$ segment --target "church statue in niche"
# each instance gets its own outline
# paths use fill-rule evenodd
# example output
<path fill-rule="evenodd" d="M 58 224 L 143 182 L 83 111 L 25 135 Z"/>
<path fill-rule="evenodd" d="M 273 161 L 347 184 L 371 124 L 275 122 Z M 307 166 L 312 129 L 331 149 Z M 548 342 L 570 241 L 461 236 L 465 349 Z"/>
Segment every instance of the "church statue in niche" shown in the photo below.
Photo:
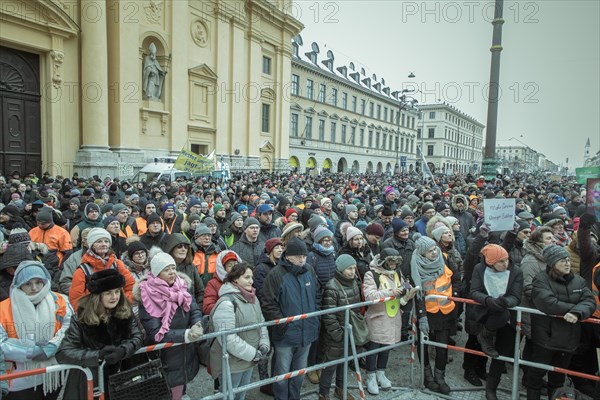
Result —
<path fill-rule="evenodd" d="M 156 57 L 157 50 L 154 43 L 150 43 L 149 48 L 150 53 L 145 57 L 143 65 L 143 98 L 151 100 L 160 100 L 166 73 L 160 65 Z"/>

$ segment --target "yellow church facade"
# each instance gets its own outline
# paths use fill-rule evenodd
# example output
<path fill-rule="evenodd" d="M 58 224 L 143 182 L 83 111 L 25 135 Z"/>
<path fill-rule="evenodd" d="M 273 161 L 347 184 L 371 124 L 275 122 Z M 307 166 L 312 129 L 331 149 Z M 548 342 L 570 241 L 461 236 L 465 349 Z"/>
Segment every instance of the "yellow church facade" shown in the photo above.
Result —
<path fill-rule="evenodd" d="M 182 148 L 201 154 L 215 153 L 229 163 L 232 170 L 253 169 L 283 170 L 289 168 L 289 91 L 291 76 L 292 38 L 302 30 L 302 24 L 290 15 L 291 0 L 175 0 L 42 0 L 36 1 L 2 0 L 0 4 L 0 88 L 2 141 L 0 145 L 0 170 L 4 175 L 14 170 L 68 176 L 76 172 L 83 176 L 97 175 L 128 176 L 155 158 L 176 155 Z"/>

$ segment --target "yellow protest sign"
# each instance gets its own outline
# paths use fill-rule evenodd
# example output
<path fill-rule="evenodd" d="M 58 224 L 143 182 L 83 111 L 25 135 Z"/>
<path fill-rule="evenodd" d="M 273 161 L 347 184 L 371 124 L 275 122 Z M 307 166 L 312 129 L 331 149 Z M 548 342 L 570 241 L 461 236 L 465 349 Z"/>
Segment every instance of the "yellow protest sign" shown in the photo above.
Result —
<path fill-rule="evenodd" d="M 175 162 L 174 168 L 179 170 L 189 172 L 194 175 L 205 174 L 210 174 L 215 168 L 214 161 L 208 158 L 186 150 L 182 149 Z"/>

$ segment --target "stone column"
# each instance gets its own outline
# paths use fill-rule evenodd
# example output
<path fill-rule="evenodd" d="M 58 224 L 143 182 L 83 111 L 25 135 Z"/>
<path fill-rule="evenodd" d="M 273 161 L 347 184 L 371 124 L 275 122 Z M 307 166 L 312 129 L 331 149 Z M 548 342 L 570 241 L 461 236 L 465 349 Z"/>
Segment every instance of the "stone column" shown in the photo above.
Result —
<path fill-rule="evenodd" d="M 108 77 L 107 36 L 107 10 L 105 0 L 82 0 L 81 5 L 81 74 L 82 78 L 81 87 L 82 125 L 82 150 L 108 151 L 109 139 Z"/>

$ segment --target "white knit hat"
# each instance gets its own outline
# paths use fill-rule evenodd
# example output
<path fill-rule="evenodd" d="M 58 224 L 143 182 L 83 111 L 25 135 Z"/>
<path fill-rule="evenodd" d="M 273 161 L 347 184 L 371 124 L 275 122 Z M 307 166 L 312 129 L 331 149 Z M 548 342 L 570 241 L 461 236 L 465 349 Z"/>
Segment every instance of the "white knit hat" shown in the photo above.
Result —
<path fill-rule="evenodd" d="M 155 255 L 154 256 L 151 261 L 151 270 L 152 274 L 156 277 L 169 265 L 176 265 L 176 263 L 172 256 L 167 253 L 162 252 Z"/>
<path fill-rule="evenodd" d="M 87 238 L 87 242 L 90 249 L 92 245 L 97 241 L 102 238 L 104 238 L 108 239 L 109 243 L 113 243 L 112 242 L 111 236 L 109 232 L 102 228 L 92 228 L 89 232 Z"/>

